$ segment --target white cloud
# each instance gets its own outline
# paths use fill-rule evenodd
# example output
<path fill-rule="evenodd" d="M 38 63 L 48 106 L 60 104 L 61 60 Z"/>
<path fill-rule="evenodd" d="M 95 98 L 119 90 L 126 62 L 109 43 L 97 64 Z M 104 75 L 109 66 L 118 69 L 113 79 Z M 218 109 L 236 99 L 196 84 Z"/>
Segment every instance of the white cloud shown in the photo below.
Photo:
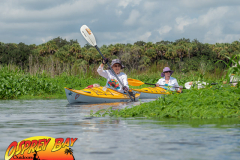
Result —
<path fill-rule="evenodd" d="M 119 0 L 118 6 L 125 8 L 130 4 L 132 4 L 132 6 L 140 5 L 138 4 L 142 1 L 140 0 Z"/>
<path fill-rule="evenodd" d="M 236 5 L 234 6 L 240 5 L 240 1 L 238 0 L 179 0 L 180 3 L 178 3 L 182 6 L 184 6 L 190 8 L 209 8 L 223 6 L 229 6 Z"/>
<path fill-rule="evenodd" d="M 180 0 L 183 5 L 187 7 L 201 7 L 205 5 L 209 5 L 213 3 L 217 3 L 216 0 L 201 0 L 196 1 L 192 0 Z M 217 0 L 218 1 L 220 0 Z"/>
<path fill-rule="evenodd" d="M 122 13 L 122 10 L 120 10 L 116 9 L 115 11 L 118 16 L 122 15 L 123 11 Z"/>
<path fill-rule="evenodd" d="M 184 17 L 177 17 L 176 20 L 176 26 L 177 30 L 181 31 L 182 33 L 184 31 L 184 27 L 188 26 L 192 24 L 197 23 L 197 19 L 196 18 L 192 19 L 191 19 Z"/>
<path fill-rule="evenodd" d="M 129 18 L 123 23 L 126 25 L 134 25 L 135 23 L 138 19 L 140 15 L 140 13 L 136 10 L 132 10 L 132 11 L 129 16 Z"/>
<path fill-rule="evenodd" d="M 137 39 L 147 42 L 149 37 L 152 35 L 151 32 L 146 32 L 146 33 L 138 37 L 140 38 Z"/>
<path fill-rule="evenodd" d="M 94 23 L 98 21 L 98 19 L 95 19 L 91 20 L 91 23 Z"/>
<path fill-rule="evenodd" d="M 220 37 L 218 36 L 222 34 L 222 28 L 219 26 L 215 26 L 213 29 L 207 32 L 206 33 L 204 36 L 204 42 L 212 42 L 214 38 L 215 39 Z"/>
<path fill-rule="evenodd" d="M 172 29 L 172 27 L 167 25 L 164 26 L 159 29 L 158 30 L 159 34 L 161 35 L 169 33 Z"/>
<path fill-rule="evenodd" d="M 159 9 L 159 6 L 158 1 L 146 1 L 144 4 L 144 9 L 147 11 L 151 10 L 152 11 L 156 9 Z"/>
<path fill-rule="evenodd" d="M 197 38 L 200 42 L 211 43 L 222 41 L 229 41 L 239 40 L 240 29 L 239 28 L 240 0 L 201 0 L 196 1 L 188 0 L 173 0 L 169 1 L 157 0 L 121 0 L 117 1 L 109 0 L 50 0 L 33 1 L 31 0 L 1 0 L 0 11 L 0 42 L 9 43 L 16 43 L 23 42 L 27 44 L 38 44 L 43 42 L 42 39 L 46 42 L 51 38 L 55 38 L 59 36 L 63 38 L 77 39 L 79 43 L 83 46 L 86 42 L 79 32 L 79 27 L 84 24 L 88 25 L 94 32 L 99 40 L 99 45 L 105 44 L 108 45 L 114 43 L 133 43 L 140 40 L 149 41 L 159 41 L 159 39 L 173 41 L 183 37 L 193 39 Z"/>
<path fill-rule="evenodd" d="M 11 3 L 7 4 L 5 4 L 9 7 L 3 8 L 0 13 L 1 19 L 5 21 L 15 20 L 16 21 L 29 21 L 40 20 L 45 21 L 50 20 L 55 21 L 60 19 L 61 20 L 65 19 L 77 14 L 81 16 L 85 15 L 92 11 L 97 4 L 94 0 L 89 0 L 87 1 L 75 1 L 71 3 L 63 4 L 54 6 L 50 8 L 47 8 L 43 10 L 27 10 L 21 7 L 17 8 L 13 7 L 11 7 Z"/>
<path fill-rule="evenodd" d="M 214 8 L 209 9 L 209 10 L 205 15 L 201 15 L 199 18 L 199 24 L 203 26 L 208 26 L 213 24 L 211 23 L 218 22 L 216 23 L 221 23 L 221 19 L 223 19 L 227 17 L 223 17 L 228 13 L 229 9 L 228 7 L 217 7 L 219 8 L 216 8 L 212 9 Z"/>
<path fill-rule="evenodd" d="M 204 39 L 203 42 L 210 43 L 230 43 L 236 40 L 239 40 L 240 34 L 226 34 L 223 32 L 223 28 L 220 26 L 216 26 L 213 28 L 204 35 Z"/>
<path fill-rule="evenodd" d="M 45 43 L 46 42 L 45 38 L 40 39 L 42 40 L 42 43 Z"/>

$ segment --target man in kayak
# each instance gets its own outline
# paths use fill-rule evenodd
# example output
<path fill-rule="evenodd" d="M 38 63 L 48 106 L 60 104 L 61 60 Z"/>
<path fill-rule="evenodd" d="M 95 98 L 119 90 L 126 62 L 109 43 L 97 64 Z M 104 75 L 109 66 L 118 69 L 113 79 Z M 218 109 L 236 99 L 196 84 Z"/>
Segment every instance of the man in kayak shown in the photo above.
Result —
<path fill-rule="evenodd" d="M 179 91 L 177 92 L 182 92 L 182 87 L 179 87 L 178 83 L 176 79 L 176 78 L 171 77 L 171 75 L 172 75 L 174 71 L 170 70 L 170 68 L 169 67 L 165 67 L 163 70 L 162 74 L 161 72 L 161 77 L 164 77 L 160 79 L 159 79 L 155 86 L 157 87 L 161 87 L 165 89 L 168 89 L 168 86 L 171 87 L 170 90 L 173 91 L 177 89 Z"/>
<path fill-rule="evenodd" d="M 122 93 L 127 92 L 129 88 L 127 79 L 127 75 L 124 73 L 119 71 L 124 68 L 124 67 L 119 59 L 113 59 L 110 66 L 112 66 L 111 67 L 121 81 L 124 86 L 121 86 L 121 85 L 118 81 L 114 74 L 110 69 L 108 70 L 103 70 L 103 66 L 108 62 L 108 59 L 106 57 L 102 62 L 102 63 L 97 70 L 98 74 L 107 79 L 106 86 L 108 88 L 113 89 L 117 91 Z"/>

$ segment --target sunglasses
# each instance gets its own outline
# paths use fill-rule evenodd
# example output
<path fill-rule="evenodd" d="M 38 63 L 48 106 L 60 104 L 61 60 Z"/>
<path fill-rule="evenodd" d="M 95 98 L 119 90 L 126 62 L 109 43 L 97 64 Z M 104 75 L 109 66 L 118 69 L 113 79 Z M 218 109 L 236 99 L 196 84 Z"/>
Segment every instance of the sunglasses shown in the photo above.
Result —
<path fill-rule="evenodd" d="M 171 71 L 167 71 L 163 73 L 169 73 L 167 72 L 171 73 Z"/>

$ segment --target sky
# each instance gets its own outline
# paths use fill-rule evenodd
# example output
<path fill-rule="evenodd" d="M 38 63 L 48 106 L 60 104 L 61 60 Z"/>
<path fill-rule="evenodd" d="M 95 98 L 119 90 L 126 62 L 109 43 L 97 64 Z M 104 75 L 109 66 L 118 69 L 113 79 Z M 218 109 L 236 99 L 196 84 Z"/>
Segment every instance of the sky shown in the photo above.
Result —
<path fill-rule="evenodd" d="M 203 43 L 208 43 L 212 44 L 219 43 L 229 43 L 240 40 L 240 0 L 0 0 L 0 42 L 7 43 L 24 43 L 28 45 L 33 44 L 39 45 L 57 37 L 69 40 L 78 40 L 79 44 L 83 47 L 87 42 L 80 33 L 80 27 L 85 24 L 91 29 L 97 41 L 98 46 L 120 43 L 133 43 L 138 41 L 151 42 L 155 43 L 163 40 L 168 41 L 173 41 L 183 38 L 189 38 L 191 41 L 195 39 Z"/>

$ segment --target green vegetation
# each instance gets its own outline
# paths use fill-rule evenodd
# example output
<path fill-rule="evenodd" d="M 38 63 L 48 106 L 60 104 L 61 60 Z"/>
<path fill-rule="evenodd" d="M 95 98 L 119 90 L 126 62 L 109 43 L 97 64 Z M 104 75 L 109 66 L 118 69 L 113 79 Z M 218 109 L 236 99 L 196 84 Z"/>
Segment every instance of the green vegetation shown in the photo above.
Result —
<path fill-rule="evenodd" d="M 105 86 L 106 80 L 94 72 L 90 72 L 87 74 L 82 74 L 74 76 L 69 74 L 65 72 L 60 75 L 55 75 L 53 78 L 50 73 L 48 73 L 43 70 L 42 73 L 39 73 L 32 75 L 30 73 L 23 71 L 17 67 L 12 65 L 4 67 L 0 66 L 0 82 L 1 86 L 0 91 L 0 99 L 15 99 L 46 98 L 66 98 L 64 87 L 72 88 L 77 89 L 82 89 L 89 85 L 96 83 L 100 84 L 101 86 Z M 175 72 L 173 76 L 178 79 L 179 84 L 183 86 L 186 82 L 190 81 L 194 81 L 201 80 L 211 83 L 216 82 L 222 83 L 221 73 L 216 72 L 213 74 L 207 72 L 204 76 L 200 71 L 192 72 L 185 73 Z M 147 83 L 156 83 L 160 77 L 161 71 L 157 69 L 155 64 L 144 71 L 132 72 L 126 72 L 129 78 L 135 78 Z M 149 87 L 149 85 L 143 85 L 136 87 L 129 86 L 132 88 L 138 88 Z M 97 68 L 92 68 L 92 70 L 97 70 Z M 158 67 L 161 68 L 160 64 Z"/>
<path fill-rule="evenodd" d="M 165 98 L 160 98 L 155 101 L 144 103 L 138 106 L 130 107 L 119 110 L 113 110 L 111 107 L 106 110 L 101 110 L 95 113 L 91 112 L 91 116 L 105 116 L 107 115 L 121 117 L 136 117 L 169 118 L 223 118 L 240 117 L 240 87 L 230 87 L 227 85 L 224 86 L 218 85 L 216 86 L 209 86 L 204 89 L 195 89 L 187 90 L 182 94 L 175 94 L 168 96 L 163 97 Z"/>
<path fill-rule="evenodd" d="M 240 89 L 239 84 L 235 87 L 231 87 L 227 84 L 223 85 L 222 81 L 229 81 L 231 73 L 240 78 L 240 42 L 236 41 L 229 43 L 204 44 L 196 40 L 191 41 L 184 38 L 174 42 L 164 41 L 154 43 L 139 41 L 132 44 L 117 44 L 108 46 L 104 45 L 100 47 L 101 52 L 109 59 L 120 58 L 126 67 L 124 71 L 129 77 L 140 80 L 146 83 L 156 83 L 160 77 L 161 72 L 164 67 L 169 66 L 174 72 L 173 77 L 177 78 L 179 84 L 183 86 L 185 82 L 194 81 L 204 81 L 210 83 L 216 82 L 220 85 L 208 86 L 204 89 L 199 89 L 184 90 L 184 94 L 173 94 L 149 103 L 144 103 L 138 106 L 127 108 L 120 110 L 113 110 L 110 108 L 106 110 L 101 110 L 95 113 L 91 113 L 92 116 L 106 116 L 104 115 L 127 117 L 144 117 L 167 118 L 213 118 L 240 117 Z M 59 37 L 53 39 L 46 43 L 39 45 L 30 45 L 9 43 L 5 44 L 0 41 L 0 99 L 12 99 L 16 98 L 20 99 L 39 98 L 66 98 L 64 87 L 80 89 L 97 82 L 104 87 L 106 82 L 104 78 L 100 77 L 96 72 L 97 68 L 101 62 L 101 57 L 95 48 L 87 44 L 82 48 L 76 39 L 68 41 Z M 147 85 L 132 88 L 139 88 L 148 87 Z"/>
<path fill-rule="evenodd" d="M 230 61 L 227 57 L 231 57 L 240 53 L 240 42 L 236 41 L 229 43 L 204 44 L 195 39 L 196 40 L 191 41 L 188 39 L 183 38 L 177 40 L 174 42 L 165 41 L 157 42 L 156 43 L 139 41 L 132 44 L 116 44 L 104 45 L 100 47 L 101 52 L 109 59 L 120 58 L 123 62 L 128 72 L 135 72 L 148 70 L 148 67 L 154 65 L 158 66 L 163 64 L 178 72 L 185 73 L 193 71 L 201 71 L 203 74 L 209 72 L 214 72 L 217 70 L 225 69 Z M 74 75 L 89 74 L 92 70 L 98 66 L 102 58 L 95 48 L 87 44 L 82 46 L 75 40 L 68 41 L 59 37 L 58 37 L 39 45 L 31 44 L 33 45 L 27 45 L 23 43 L 16 44 L 12 43 L 5 43 L 0 42 L 0 64 L 4 66 L 7 65 L 14 65 L 25 71 L 33 75 L 40 73 L 45 72 L 53 77 L 65 73 L 69 75 Z M 220 59 L 222 61 L 216 64 Z M 160 70 L 163 68 L 157 68 Z"/>
<path fill-rule="evenodd" d="M 22 71 L 18 69 L 12 70 L 10 70 L 6 67 L 0 67 L 0 82 L 1 86 L 0 91 L 0 99 L 9 99 L 18 98 L 22 99 L 39 98 L 60 98 L 65 99 L 66 97 L 64 89 L 64 87 L 74 88 L 77 89 L 81 89 L 89 85 L 90 84 L 96 83 L 96 82 L 102 85 L 105 85 L 105 81 L 102 77 L 97 78 L 93 78 L 89 77 L 88 78 L 76 76 L 70 76 L 64 73 L 63 73 L 59 76 L 55 76 L 55 78 L 52 78 L 44 72 L 42 74 L 32 75 L 28 74 L 30 73 L 25 73 Z"/>
<path fill-rule="evenodd" d="M 121 110 L 114 110 L 111 108 L 100 110 L 95 113 L 91 112 L 91 116 L 104 116 L 108 115 L 113 116 L 128 117 L 167 118 L 231 118 L 236 117 L 240 118 L 240 82 L 235 86 L 231 86 L 228 84 L 222 84 L 220 79 L 218 85 L 212 85 L 204 86 L 207 88 L 201 89 L 193 88 L 189 90 L 185 90 L 183 94 L 174 93 L 170 95 L 160 98 L 155 101 L 147 103 L 142 103 L 141 105 L 132 107 L 128 107 Z M 239 77 L 240 75 L 240 64 L 239 66 L 240 55 L 236 55 L 232 57 L 228 57 L 229 63 L 233 63 L 237 65 L 231 66 L 228 65 L 227 73 L 227 77 L 233 73 Z M 198 80 L 202 81 L 206 80 L 203 75 L 198 76 Z"/>

